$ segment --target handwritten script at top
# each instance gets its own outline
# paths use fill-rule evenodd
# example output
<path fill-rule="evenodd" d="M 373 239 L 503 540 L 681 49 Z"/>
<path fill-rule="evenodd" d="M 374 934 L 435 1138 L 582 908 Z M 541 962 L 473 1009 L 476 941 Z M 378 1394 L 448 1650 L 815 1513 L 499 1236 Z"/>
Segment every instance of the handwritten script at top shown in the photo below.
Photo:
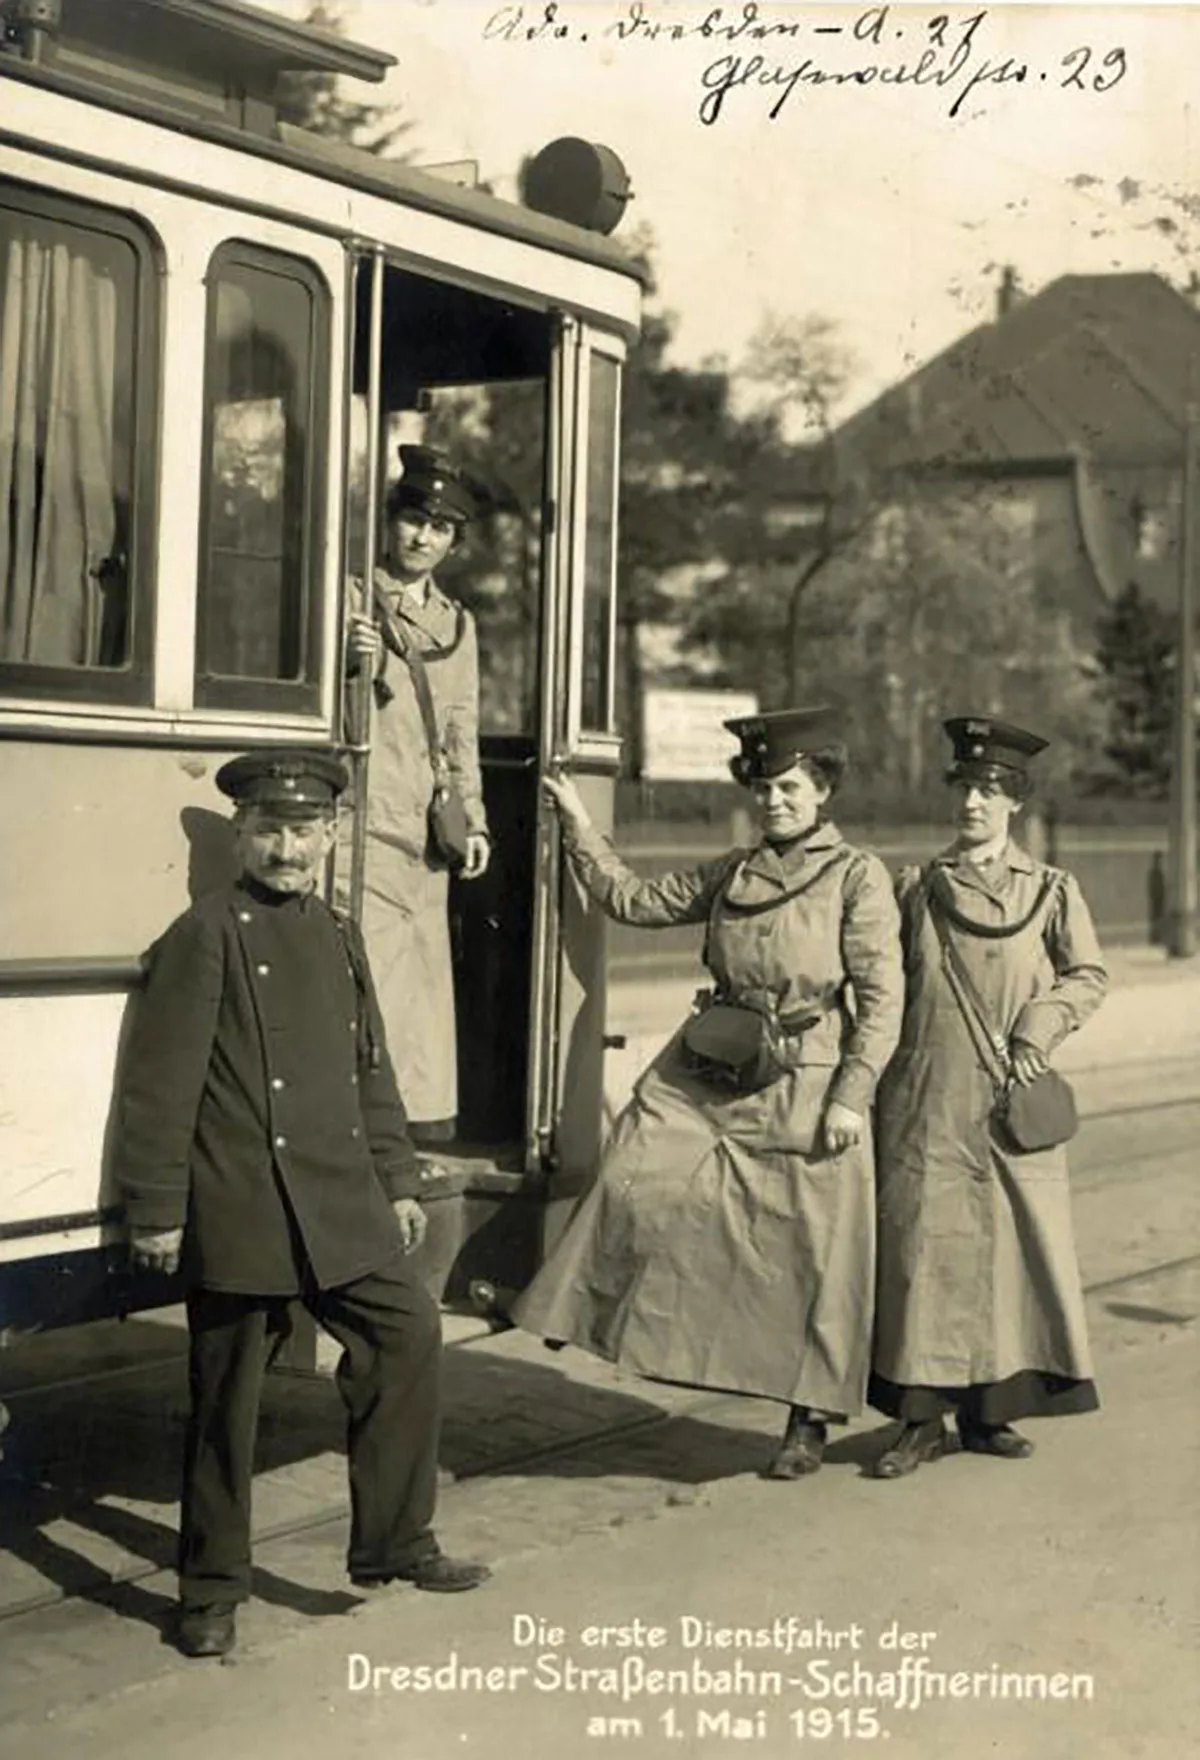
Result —
<path fill-rule="evenodd" d="M 1102 94 L 1118 86 L 1128 71 L 1127 51 L 1119 44 L 1082 44 L 1042 64 L 1013 55 L 988 55 L 988 11 L 919 14 L 911 7 L 873 6 L 855 16 L 815 6 L 802 15 L 795 6 L 772 8 L 753 4 L 699 8 L 690 16 L 650 0 L 635 0 L 608 13 L 595 6 L 507 4 L 498 8 L 484 24 L 483 40 L 522 44 L 591 41 L 618 45 L 686 43 L 718 51 L 699 73 L 698 117 L 707 127 L 717 123 L 733 103 L 756 96 L 773 122 L 805 91 L 819 88 L 912 87 L 940 94 L 954 118 L 972 98 L 980 102 L 987 89 L 1040 84 L 1075 92 Z"/>

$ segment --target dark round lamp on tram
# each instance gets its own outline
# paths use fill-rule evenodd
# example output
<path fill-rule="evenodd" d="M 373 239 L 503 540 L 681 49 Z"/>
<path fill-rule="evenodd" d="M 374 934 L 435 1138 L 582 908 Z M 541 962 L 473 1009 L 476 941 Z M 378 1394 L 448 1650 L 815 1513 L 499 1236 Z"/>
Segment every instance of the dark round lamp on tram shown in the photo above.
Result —
<path fill-rule="evenodd" d="M 606 235 L 613 231 L 621 219 L 632 194 L 629 176 L 619 158 L 610 148 L 574 137 L 563 137 L 542 148 L 524 167 L 522 178 L 522 197 L 527 206 L 539 213 Z"/>

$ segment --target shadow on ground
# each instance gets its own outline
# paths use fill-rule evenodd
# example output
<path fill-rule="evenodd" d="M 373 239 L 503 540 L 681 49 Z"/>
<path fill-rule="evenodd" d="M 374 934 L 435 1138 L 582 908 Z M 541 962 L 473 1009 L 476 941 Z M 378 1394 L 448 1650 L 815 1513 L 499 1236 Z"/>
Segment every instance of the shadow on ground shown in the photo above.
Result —
<path fill-rule="evenodd" d="M 61 1335 L 25 1341 L 6 1353 L 4 1392 L 12 1417 L 0 1478 L 0 1612 L 55 1590 L 161 1627 L 168 1603 L 127 1578 L 174 1567 L 180 1469 L 187 1409 L 185 1339 L 180 1329 L 132 1320 L 88 1327 L 75 1355 Z M 784 1407 L 773 1402 L 717 1398 L 705 1415 L 664 1413 L 663 1400 L 577 1378 L 553 1364 L 464 1349 L 447 1351 L 441 1467 L 457 1480 L 487 1476 L 645 1478 L 688 1486 L 763 1470 L 783 1429 Z M 255 1530 L 259 1536 L 292 1522 L 317 1522 L 345 1508 L 343 1412 L 331 1376 L 267 1375 L 263 1396 L 256 1461 Z M 259 1598 L 311 1614 L 343 1612 L 353 1598 L 312 1592 L 260 1570 L 254 1589 Z M 831 1444 L 829 1461 L 862 1464 L 877 1445 L 858 1435 Z"/>

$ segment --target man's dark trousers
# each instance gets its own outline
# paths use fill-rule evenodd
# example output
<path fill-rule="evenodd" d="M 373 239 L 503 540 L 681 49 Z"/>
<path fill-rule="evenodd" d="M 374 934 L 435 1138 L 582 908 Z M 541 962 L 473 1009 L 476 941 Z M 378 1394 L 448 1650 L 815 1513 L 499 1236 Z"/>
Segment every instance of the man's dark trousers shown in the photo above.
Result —
<path fill-rule="evenodd" d="M 363 1577 L 386 1576 L 435 1548 L 430 1529 L 436 1497 L 441 1355 L 440 1320 L 436 1304 L 401 1259 L 382 1270 L 335 1289 L 304 1288 L 300 1297 L 307 1309 L 344 1349 L 335 1380 L 348 1415 L 347 1444 L 351 1505 L 350 1572 Z M 249 1596 L 251 1571 L 251 1483 L 262 1382 L 272 1340 L 272 1323 L 281 1315 L 285 1298 L 225 1293 L 199 1288 L 188 1293 L 191 1410 L 186 1440 L 180 1544 L 180 1600 L 186 1607 L 238 1603 Z"/>

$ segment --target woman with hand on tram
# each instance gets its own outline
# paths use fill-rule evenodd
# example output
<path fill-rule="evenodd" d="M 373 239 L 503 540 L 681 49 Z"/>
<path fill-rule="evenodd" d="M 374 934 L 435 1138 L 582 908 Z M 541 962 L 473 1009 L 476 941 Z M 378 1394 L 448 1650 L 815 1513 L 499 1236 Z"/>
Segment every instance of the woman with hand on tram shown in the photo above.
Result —
<path fill-rule="evenodd" d="M 553 1342 L 568 1341 L 648 1378 L 777 1400 L 789 1408 L 785 1434 L 768 1469 L 768 1476 L 791 1480 L 820 1468 L 830 1422 L 843 1421 L 862 1407 L 868 1374 L 874 1276 L 874 1194 L 869 1112 L 874 1087 L 896 1044 L 903 1000 L 897 914 L 889 877 L 877 857 L 846 844 L 827 812 L 848 761 L 835 712 L 820 707 L 759 715 L 725 723 L 742 743 L 732 773 L 754 796 L 762 815 L 761 841 L 696 867 L 645 880 L 634 874 L 593 827 L 572 782 L 548 777 L 544 785 L 559 814 L 572 868 L 586 891 L 612 919 L 647 927 L 706 922 L 705 960 L 714 986 L 639 1079 L 590 1189 L 556 1251 L 512 1310 L 516 1324 Z"/>

